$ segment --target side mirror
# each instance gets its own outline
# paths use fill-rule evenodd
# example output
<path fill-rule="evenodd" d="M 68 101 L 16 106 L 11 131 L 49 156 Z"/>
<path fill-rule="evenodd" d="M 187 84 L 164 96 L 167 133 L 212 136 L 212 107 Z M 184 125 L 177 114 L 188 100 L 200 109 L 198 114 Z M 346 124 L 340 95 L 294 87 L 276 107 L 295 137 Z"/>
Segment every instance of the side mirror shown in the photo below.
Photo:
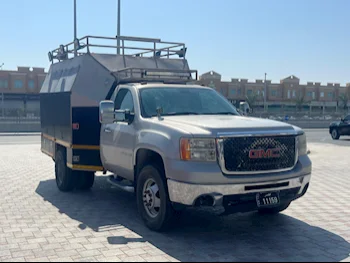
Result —
<path fill-rule="evenodd" d="M 344 122 L 345 121 L 342 117 L 341 120 L 341 122 Z"/>
<path fill-rule="evenodd" d="M 115 121 L 114 102 L 112 101 L 101 101 L 99 107 L 99 119 L 101 124 L 111 124 Z"/>
<path fill-rule="evenodd" d="M 131 124 L 133 122 L 134 118 L 134 114 L 129 110 L 116 110 L 115 113 L 115 121 L 118 122 L 128 122 L 126 123 Z"/>
<path fill-rule="evenodd" d="M 126 120 L 126 111 L 124 110 L 116 110 L 115 113 L 115 121 L 118 122 L 125 122 Z"/>

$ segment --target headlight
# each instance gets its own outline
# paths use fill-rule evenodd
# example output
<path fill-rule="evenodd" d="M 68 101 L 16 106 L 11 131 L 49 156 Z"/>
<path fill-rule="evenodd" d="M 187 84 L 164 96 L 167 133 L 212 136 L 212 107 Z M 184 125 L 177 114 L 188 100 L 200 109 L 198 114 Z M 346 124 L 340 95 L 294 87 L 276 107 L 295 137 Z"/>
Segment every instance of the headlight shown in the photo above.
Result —
<path fill-rule="evenodd" d="M 180 142 L 180 156 L 182 160 L 188 161 L 192 160 L 193 161 L 216 161 L 216 146 L 215 139 L 196 139 L 182 138 Z"/>
<path fill-rule="evenodd" d="M 307 142 L 306 135 L 305 133 L 301 135 L 300 134 L 297 138 L 298 142 L 298 148 L 299 156 L 306 155 L 307 153 Z"/>

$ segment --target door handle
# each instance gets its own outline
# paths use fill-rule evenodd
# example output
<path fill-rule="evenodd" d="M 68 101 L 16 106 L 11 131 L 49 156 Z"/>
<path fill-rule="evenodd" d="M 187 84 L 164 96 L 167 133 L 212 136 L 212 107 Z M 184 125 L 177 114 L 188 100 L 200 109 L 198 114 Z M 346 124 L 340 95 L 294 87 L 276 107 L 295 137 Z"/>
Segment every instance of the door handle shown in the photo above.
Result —
<path fill-rule="evenodd" d="M 104 131 L 106 133 L 111 133 L 113 131 L 109 128 L 105 128 Z"/>

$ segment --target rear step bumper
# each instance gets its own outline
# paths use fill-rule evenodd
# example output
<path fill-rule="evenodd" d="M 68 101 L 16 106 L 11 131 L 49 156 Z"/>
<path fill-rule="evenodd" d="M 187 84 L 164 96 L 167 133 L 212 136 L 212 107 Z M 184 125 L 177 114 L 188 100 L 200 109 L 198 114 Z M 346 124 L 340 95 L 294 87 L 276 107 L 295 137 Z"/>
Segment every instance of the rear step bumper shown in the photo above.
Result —
<path fill-rule="evenodd" d="M 174 203 L 189 206 L 195 206 L 200 205 L 215 207 L 223 207 L 225 202 L 224 202 L 228 197 L 237 196 L 243 197 L 254 196 L 258 193 L 271 192 L 277 191 L 283 193 L 293 189 L 296 193 L 292 196 L 288 196 L 288 200 L 284 201 L 292 201 L 304 195 L 311 180 L 311 174 L 310 174 L 299 177 L 286 180 L 261 183 L 239 184 L 215 185 L 206 185 L 190 184 L 179 182 L 169 179 L 168 182 L 168 187 L 170 200 Z"/>

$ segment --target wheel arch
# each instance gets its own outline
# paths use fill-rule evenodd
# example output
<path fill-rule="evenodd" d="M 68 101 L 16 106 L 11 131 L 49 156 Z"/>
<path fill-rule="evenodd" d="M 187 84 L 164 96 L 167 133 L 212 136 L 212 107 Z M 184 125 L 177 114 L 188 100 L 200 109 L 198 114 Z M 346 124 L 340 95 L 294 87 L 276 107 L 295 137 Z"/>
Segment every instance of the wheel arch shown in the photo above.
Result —
<path fill-rule="evenodd" d="M 64 151 L 65 154 L 67 152 L 67 148 L 64 146 L 57 143 L 55 143 L 55 153 L 56 153 L 61 150 Z"/>
<path fill-rule="evenodd" d="M 165 167 L 164 158 L 163 158 L 161 153 L 157 150 L 145 147 L 141 147 L 136 150 L 136 151 L 134 159 L 134 171 L 135 171 L 134 175 L 134 179 L 135 185 L 137 181 L 137 177 L 142 168 L 146 166 L 148 164 L 157 164 L 159 168 L 164 170 L 163 171 L 165 172 Z"/>

